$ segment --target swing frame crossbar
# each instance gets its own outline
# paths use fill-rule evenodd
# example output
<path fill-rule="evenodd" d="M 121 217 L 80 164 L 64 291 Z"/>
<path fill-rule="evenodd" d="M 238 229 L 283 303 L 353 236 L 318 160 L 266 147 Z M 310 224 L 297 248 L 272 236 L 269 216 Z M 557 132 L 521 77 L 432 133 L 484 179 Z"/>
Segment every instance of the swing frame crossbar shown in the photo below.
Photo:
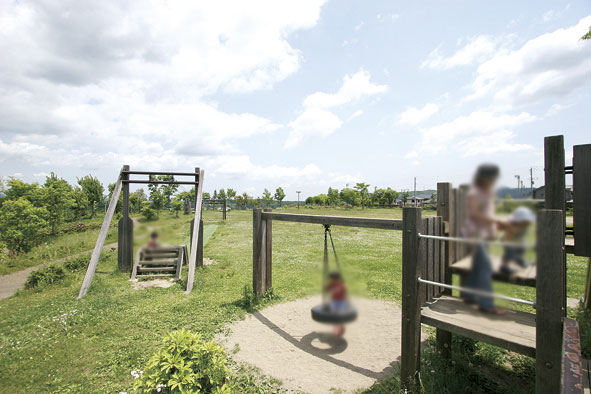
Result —
<path fill-rule="evenodd" d="M 470 294 L 483 297 L 490 297 L 504 300 L 512 302 L 524 304 L 536 308 L 536 302 L 515 298 L 481 290 L 452 285 L 442 283 L 423 279 L 419 276 L 416 280 L 420 283 L 441 287 L 447 289 L 460 291 L 464 293 Z"/>

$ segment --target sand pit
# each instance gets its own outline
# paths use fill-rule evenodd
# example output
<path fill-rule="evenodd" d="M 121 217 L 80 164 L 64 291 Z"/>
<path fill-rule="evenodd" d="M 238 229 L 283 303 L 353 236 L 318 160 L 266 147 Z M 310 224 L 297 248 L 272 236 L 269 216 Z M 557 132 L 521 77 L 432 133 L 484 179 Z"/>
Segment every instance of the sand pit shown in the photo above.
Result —
<path fill-rule="evenodd" d="M 311 393 L 328 393 L 336 389 L 347 392 L 370 386 L 377 380 L 385 378 L 394 374 L 393 365 L 399 361 L 401 330 L 401 311 L 399 306 L 392 302 L 364 299 L 353 299 L 359 313 L 357 321 L 348 325 L 344 338 L 335 337 L 331 333 L 332 326 L 315 323 L 310 316 L 310 308 L 319 303 L 321 297 L 310 297 L 273 306 L 248 316 L 245 320 L 233 323 L 227 337 L 217 337 L 230 352 L 238 350 L 233 356 L 236 361 L 249 363 L 261 369 L 263 373 L 281 380 L 286 389 Z"/>
<path fill-rule="evenodd" d="M 160 279 L 144 280 L 140 280 L 134 279 L 129 281 L 133 283 L 133 288 L 136 290 L 141 290 L 151 288 L 168 288 L 172 286 L 177 283 L 175 280 L 169 279 Z"/>

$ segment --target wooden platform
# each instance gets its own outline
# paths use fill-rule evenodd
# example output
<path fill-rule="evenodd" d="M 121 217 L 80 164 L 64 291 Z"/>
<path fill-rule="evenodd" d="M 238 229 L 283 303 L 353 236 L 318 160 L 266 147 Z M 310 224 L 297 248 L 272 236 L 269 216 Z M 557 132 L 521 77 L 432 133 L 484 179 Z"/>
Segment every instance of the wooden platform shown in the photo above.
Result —
<path fill-rule="evenodd" d="M 490 256 L 493 270 L 493 279 L 499 281 L 514 283 L 522 285 L 536 287 L 536 276 L 537 272 L 535 263 L 525 268 L 524 268 L 514 263 L 510 263 L 510 266 L 516 270 L 515 274 L 509 276 L 500 272 L 501 262 L 501 257 L 495 256 Z M 472 263 L 472 256 L 468 255 L 462 259 L 450 265 L 450 269 L 452 273 L 463 275 L 467 275 L 470 272 Z"/>
<path fill-rule="evenodd" d="M 427 303 L 421 308 L 421 323 L 443 329 L 452 333 L 460 335 L 497 346 L 535 358 L 536 348 L 536 326 L 534 314 L 510 310 L 507 314 L 502 316 L 486 314 L 478 311 L 474 306 L 468 305 L 458 298 L 443 296 L 431 302 Z"/>

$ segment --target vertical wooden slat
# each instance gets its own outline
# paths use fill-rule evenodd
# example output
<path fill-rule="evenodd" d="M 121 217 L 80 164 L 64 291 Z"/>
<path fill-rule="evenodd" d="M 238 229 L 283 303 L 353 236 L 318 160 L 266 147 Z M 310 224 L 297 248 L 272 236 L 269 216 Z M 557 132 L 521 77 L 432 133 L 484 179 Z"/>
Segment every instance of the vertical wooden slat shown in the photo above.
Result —
<path fill-rule="evenodd" d="M 403 208 L 403 237 L 402 296 L 401 355 L 401 381 L 403 385 L 417 379 L 420 366 L 421 313 L 422 295 L 422 286 L 416 279 L 423 274 L 423 267 L 419 247 L 420 242 L 418 235 L 421 231 L 421 208 Z"/>
<path fill-rule="evenodd" d="M 265 243 L 266 247 L 265 260 L 265 286 L 264 291 L 272 290 L 272 220 L 269 218 L 266 222 L 266 238 Z M 272 212 L 272 208 L 264 209 L 264 212 Z"/>
<path fill-rule="evenodd" d="M 563 247 L 564 245 L 564 236 L 566 213 L 566 197 L 565 174 L 565 161 L 564 138 L 563 135 L 544 137 L 545 184 L 545 209 L 560 209 L 563 213 Z M 563 296 L 563 314 L 566 315 L 566 254 L 564 251 L 561 263 L 563 267 L 562 274 L 563 274 L 561 287 Z"/>
<path fill-rule="evenodd" d="M 98 263 L 99 258 L 112 220 L 119 197 L 122 187 L 121 177 L 119 177 L 112 194 L 106 214 L 96 243 L 78 296 L 79 299 L 86 295 L 94 276 Z"/>
<path fill-rule="evenodd" d="M 563 267 L 562 263 L 564 235 L 563 228 L 563 214 L 561 210 L 550 210 L 544 209 L 539 212 L 537 231 L 537 266 L 536 305 L 536 393 L 561 393 L 562 319 L 562 288 L 561 284 Z"/>
<path fill-rule="evenodd" d="M 574 225 L 574 236 L 575 240 L 574 251 L 575 255 L 591 257 L 591 143 L 584 145 L 577 145 L 573 147 L 573 195 L 574 211 L 573 215 Z"/>

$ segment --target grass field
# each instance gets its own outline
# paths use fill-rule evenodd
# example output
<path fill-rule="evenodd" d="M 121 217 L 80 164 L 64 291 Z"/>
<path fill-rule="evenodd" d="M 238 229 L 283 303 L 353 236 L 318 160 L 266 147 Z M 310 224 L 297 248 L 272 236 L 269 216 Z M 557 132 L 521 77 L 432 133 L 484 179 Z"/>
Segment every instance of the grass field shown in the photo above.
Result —
<path fill-rule="evenodd" d="M 182 328 L 197 331 L 210 338 L 223 329 L 226 323 L 244 316 L 250 307 L 243 292 L 252 282 L 252 211 L 231 211 L 226 222 L 222 222 L 220 212 L 206 211 L 204 217 L 210 237 L 205 247 L 205 257 L 213 259 L 218 263 L 198 269 L 193 292 L 184 296 L 184 282 L 167 289 L 132 290 L 127 274 L 117 272 L 116 253 L 100 264 L 89 294 L 81 300 L 76 299 L 84 272 L 69 274 L 64 281 L 38 290 L 21 291 L 15 296 L 0 302 L 0 393 L 69 392 L 73 393 L 130 392 L 133 380 L 129 371 L 142 367 L 159 345 L 161 337 L 169 331 Z M 534 363 L 531 359 L 457 337 L 454 341 L 454 357 L 451 362 L 440 359 L 434 351 L 432 341 L 428 342 L 423 359 L 420 391 L 431 393 L 491 393 L 524 393 L 533 391 Z M 346 277 L 351 279 L 350 290 L 358 295 L 401 302 L 401 232 L 334 227 L 333 235 Z M 319 292 L 323 242 L 323 227 L 316 225 L 276 222 L 273 226 L 274 295 L 257 306 L 291 300 Z M 135 246 L 141 245 L 153 229 L 159 232 L 164 243 L 188 243 L 190 216 L 174 217 L 164 213 L 159 221 L 139 224 L 135 230 Z M 587 261 L 569 257 L 568 292 L 570 297 L 582 297 Z M 304 213 L 376 217 L 401 218 L 401 209 L 344 210 L 338 209 L 312 209 Z M 241 369 L 238 374 L 244 382 L 244 391 L 255 393 L 279 392 L 277 385 L 252 371 Z M 535 297 L 535 289 L 499 284 L 497 290 L 506 294 L 530 299 Z M 399 391 L 399 380 L 393 378 L 375 385 L 367 393 L 389 393 Z M 89 243 L 94 233 L 88 232 Z"/>

